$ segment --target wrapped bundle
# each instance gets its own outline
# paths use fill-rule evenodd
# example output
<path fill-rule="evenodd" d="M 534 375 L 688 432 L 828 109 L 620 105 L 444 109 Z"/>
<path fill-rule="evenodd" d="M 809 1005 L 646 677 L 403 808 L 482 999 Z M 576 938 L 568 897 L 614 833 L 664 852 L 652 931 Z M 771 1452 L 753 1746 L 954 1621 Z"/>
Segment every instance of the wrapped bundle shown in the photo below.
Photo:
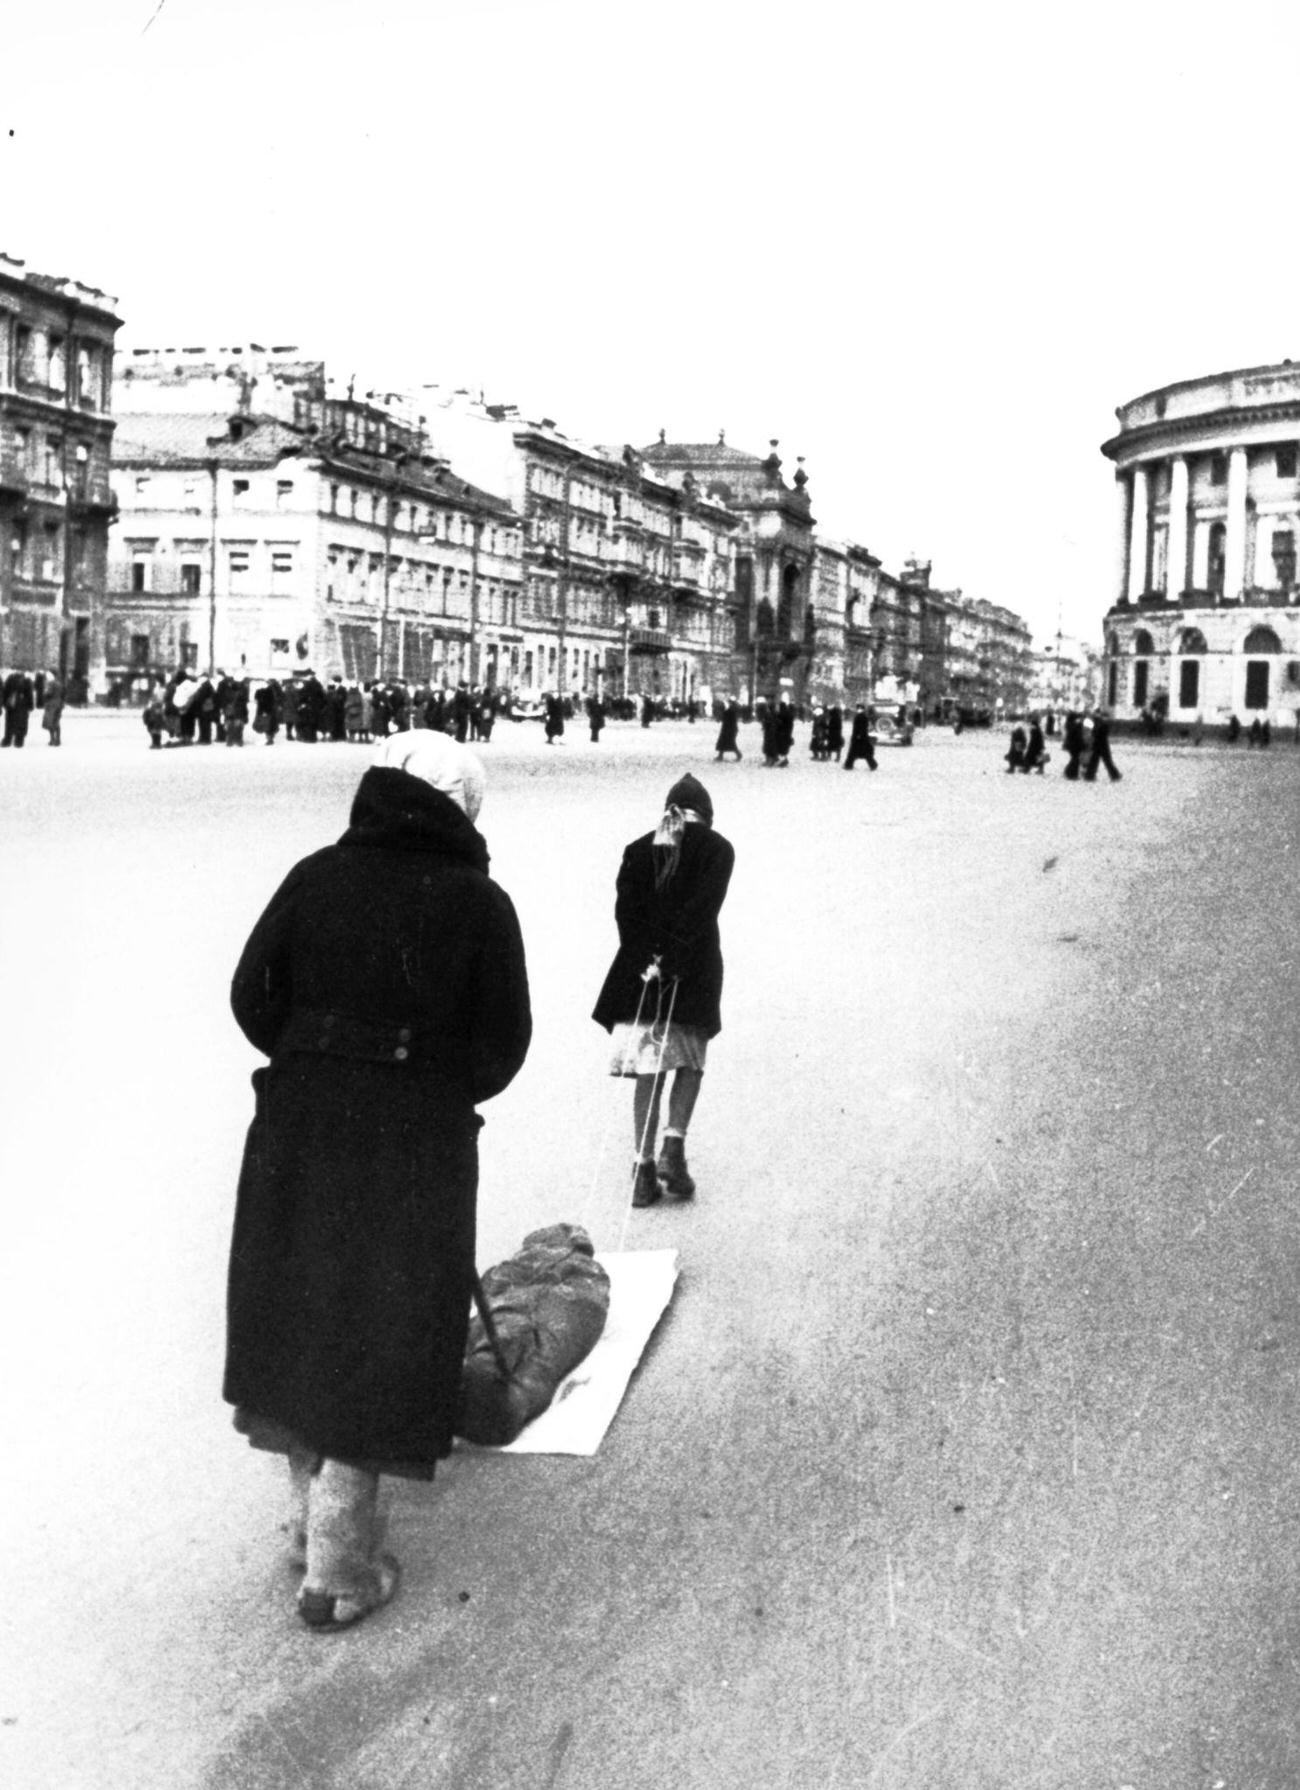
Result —
<path fill-rule="evenodd" d="M 583 1228 L 561 1222 L 529 1234 L 518 1251 L 482 1276 L 479 1309 L 470 1320 L 456 1433 L 472 1444 L 500 1447 L 514 1440 L 528 1423 L 549 1406 L 561 1381 L 586 1357 L 604 1330 L 609 1304 L 609 1276 L 594 1259 L 591 1240 Z"/>

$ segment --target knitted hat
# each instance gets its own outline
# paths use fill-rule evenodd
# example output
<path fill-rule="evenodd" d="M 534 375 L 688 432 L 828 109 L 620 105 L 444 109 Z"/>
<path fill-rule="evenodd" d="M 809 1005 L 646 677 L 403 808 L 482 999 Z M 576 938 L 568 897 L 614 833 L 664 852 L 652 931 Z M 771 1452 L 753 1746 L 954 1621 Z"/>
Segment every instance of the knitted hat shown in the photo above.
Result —
<path fill-rule="evenodd" d="M 675 806 L 691 810 L 711 826 L 713 818 L 713 805 L 706 789 L 694 776 L 688 773 L 678 780 L 669 791 L 665 803 L 666 807 Z"/>

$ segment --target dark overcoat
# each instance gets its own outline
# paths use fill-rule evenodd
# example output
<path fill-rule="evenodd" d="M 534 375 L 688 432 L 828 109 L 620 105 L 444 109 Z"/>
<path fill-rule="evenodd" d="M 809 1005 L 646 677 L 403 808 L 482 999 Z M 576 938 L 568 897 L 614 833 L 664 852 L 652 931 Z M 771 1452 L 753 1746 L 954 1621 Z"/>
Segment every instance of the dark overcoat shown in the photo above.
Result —
<path fill-rule="evenodd" d="M 734 865 L 734 849 L 726 839 L 702 823 L 686 824 L 677 871 L 661 890 L 656 890 L 653 832 L 633 841 L 624 852 L 616 884 L 615 915 L 620 942 L 592 1016 L 609 1031 L 617 1023 L 635 1021 L 643 988 L 642 974 L 657 955 L 661 960 L 661 973 L 666 991 L 675 977 L 679 984 L 672 1015 L 674 1022 L 703 1029 L 710 1038 L 720 1032 L 723 968 L 718 921 Z"/>
<path fill-rule="evenodd" d="M 235 971 L 231 1002 L 242 1031 L 271 1061 L 253 1075 L 256 1103 L 240 1176 L 229 1273 L 225 1395 L 256 1439 L 258 1428 L 287 1429 L 320 1454 L 427 1476 L 450 1445 L 465 1343 L 475 1246 L 478 1104 L 505 1089 L 523 1063 L 532 1030 L 522 937 L 510 898 L 488 877 L 485 842 L 452 799 L 405 772 L 377 766 L 365 772 L 342 840 L 295 865 L 257 923 Z"/>

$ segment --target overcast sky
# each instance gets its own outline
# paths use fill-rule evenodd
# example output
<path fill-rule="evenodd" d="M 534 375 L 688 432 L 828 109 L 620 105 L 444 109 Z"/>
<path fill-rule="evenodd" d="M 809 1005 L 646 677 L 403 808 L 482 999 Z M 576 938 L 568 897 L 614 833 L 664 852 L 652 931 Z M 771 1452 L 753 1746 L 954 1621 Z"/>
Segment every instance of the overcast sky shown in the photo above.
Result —
<path fill-rule="evenodd" d="M 72 275 L 117 297 L 123 347 L 294 343 L 369 383 L 464 383 L 598 443 L 715 439 L 806 461 L 814 510 L 824 531 L 864 542 L 894 570 L 911 554 L 932 560 L 936 582 L 1016 608 L 1043 638 L 1063 629 L 1096 640 L 1113 593 L 1112 476 L 1097 447 L 1115 429 L 1114 406 L 1169 380 L 1300 356 L 1296 74 L 1300 11 L 1293 3 L 1116 0 L 853 5 L 603 0 L 65 0 L 6 19 L 1 248 L 41 272 Z"/>

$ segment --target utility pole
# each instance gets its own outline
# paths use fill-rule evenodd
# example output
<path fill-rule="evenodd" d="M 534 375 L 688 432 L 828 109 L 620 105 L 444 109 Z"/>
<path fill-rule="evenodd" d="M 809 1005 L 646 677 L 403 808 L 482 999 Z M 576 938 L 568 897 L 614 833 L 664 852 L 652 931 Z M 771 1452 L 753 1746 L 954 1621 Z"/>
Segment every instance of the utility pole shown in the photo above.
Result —
<path fill-rule="evenodd" d="M 211 488 L 210 519 L 209 565 L 208 663 L 207 667 L 209 678 L 213 675 L 215 668 L 215 648 L 217 605 L 218 484 L 218 461 L 214 458 L 207 462 Z"/>

